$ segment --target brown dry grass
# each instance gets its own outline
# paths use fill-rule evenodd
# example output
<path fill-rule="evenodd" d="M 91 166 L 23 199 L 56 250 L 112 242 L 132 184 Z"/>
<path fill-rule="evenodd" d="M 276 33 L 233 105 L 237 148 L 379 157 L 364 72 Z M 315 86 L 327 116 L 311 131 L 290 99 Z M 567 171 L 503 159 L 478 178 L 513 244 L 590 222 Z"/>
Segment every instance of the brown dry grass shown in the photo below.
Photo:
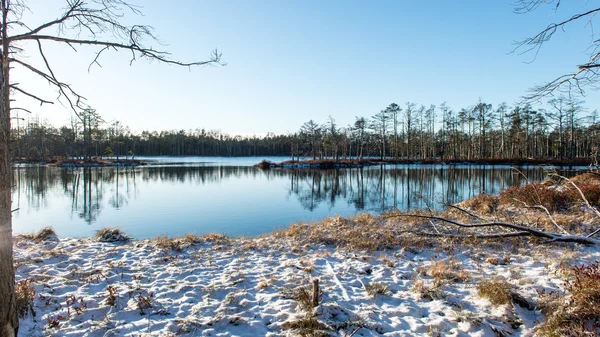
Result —
<path fill-rule="evenodd" d="M 56 233 L 52 227 L 45 227 L 38 232 L 36 233 L 30 233 L 20 234 L 19 236 L 25 239 L 33 241 L 37 243 L 40 243 L 56 237 Z"/>
<path fill-rule="evenodd" d="M 388 286 L 384 283 L 380 282 L 371 282 L 373 283 L 368 283 L 364 285 L 367 292 L 370 296 L 375 297 L 378 295 L 387 296 L 389 296 L 391 293 Z"/>
<path fill-rule="evenodd" d="M 457 282 L 464 282 L 469 279 L 468 274 L 462 270 L 459 262 L 454 260 L 447 261 L 445 260 L 441 260 L 439 261 L 434 261 L 429 267 L 427 273 L 430 276 L 434 278 L 434 285 L 437 286 L 444 284 L 446 281 Z"/>
<path fill-rule="evenodd" d="M 442 299 L 446 297 L 446 295 L 438 285 L 429 286 L 421 280 L 416 280 L 411 287 L 411 291 L 416 292 L 418 299 L 437 300 Z"/>
<path fill-rule="evenodd" d="M 123 242 L 131 240 L 128 235 L 118 228 L 113 228 L 107 227 L 96 231 L 96 235 L 95 236 L 96 240 L 103 242 Z"/>
<path fill-rule="evenodd" d="M 210 233 L 199 236 L 194 234 L 185 234 L 184 236 L 176 237 L 169 237 L 166 235 L 161 235 L 151 239 L 148 241 L 156 247 L 163 250 L 170 250 L 174 251 L 179 252 L 183 251 L 186 247 L 196 244 L 204 242 L 209 242 L 215 244 L 226 244 L 231 242 L 231 239 L 225 235 L 221 234 L 214 233 Z"/>
<path fill-rule="evenodd" d="M 301 318 L 286 322 L 282 324 L 282 328 L 294 331 L 294 335 L 305 336 L 330 336 L 329 332 L 331 329 L 321 322 L 318 319 L 313 313 L 314 306 L 312 301 L 313 291 L 312 287 L 307 285 L 308 286 L 300 286 L 293 288 L 287 288 L 283 290 L 283 297 L 296 301 L 302 314 Z M 317 296 L 321 299 L 322 295 L 321 288 Z"/>
<path fill-rule="evenodd" d="M 494 278 L 489 280 L 483 280 L 477 284 L 477 288 L 479 296 L 483 298 L 487 298 L 492 304 L 497 306 L 506 304 L 510 303 L 511 299 L 511 289 L 510 284 L 506 281 L 502 279 L 498 278 Z"/>
<path fill-rule="evenodd" d="M 284 289 L 283 294 L 285 298 L 291 299 L 297 302 L 298 306 L 302 311 L 310 313 L 314 308 L 312 300 L 312 286 L 300 286 L 300 287 Z"/>
<path fill-rule="evenodd" d="M 282 324 L 282 328 L 287 329 L 293 330 L 296 335 L 301 336 L 320 337 L 331 336 L 330 332 L 327 326 L 319 321 L 315 317 L 308 315 L 297 320 L 291 321 L 286 322 Z"/>
<path fill-rule="evenodd" d="M 288 228 L 270 233 L 275 238 L 292 240 L 296 246 L 316 245 L 321 244 L 360 250 L 373 251 L 401 247 L 410 247 L 414 250 L 419 250 L 433 242 L 428 238 L 409 235 L 405 232 L 412 229 L 411 225 L 415 219 L 404 218 L 400 220 L 388 220 L 365 213 L 355 217 L 346 219 L 341 217 L 327 218 L 318 223 L 302 224 L 293 224 Z"/>
<path fill-rule="evenodd" d="M 183 251 L 183 243 L 181 239 L 177 237 L 173 238 L 170 238 L 166 235 L 162 235 L 154 238 L 149 241 L 156 247 L 162 250 L 170 250 L 174 251 L 179 252 Z"/>

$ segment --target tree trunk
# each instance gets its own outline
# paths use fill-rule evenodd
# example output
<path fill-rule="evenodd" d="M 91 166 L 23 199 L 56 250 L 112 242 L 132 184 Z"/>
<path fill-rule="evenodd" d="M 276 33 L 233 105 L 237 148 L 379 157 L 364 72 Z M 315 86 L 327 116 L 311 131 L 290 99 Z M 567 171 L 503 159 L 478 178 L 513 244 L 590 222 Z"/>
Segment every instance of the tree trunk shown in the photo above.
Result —
<path fill-rule="evenodd" d="M 11 204 L 11 182 L 10 149 L 10 100 L 8 50 L 7 31 L 7 0 L 0 1 L 2 16 L 2 54 L 0 58 L 0 170 L 0 337 L 13 337 L 17 335 L 18 329 L 18 318 L 16 310 L 14 288 L 14 277 L 12 243 Z"/>

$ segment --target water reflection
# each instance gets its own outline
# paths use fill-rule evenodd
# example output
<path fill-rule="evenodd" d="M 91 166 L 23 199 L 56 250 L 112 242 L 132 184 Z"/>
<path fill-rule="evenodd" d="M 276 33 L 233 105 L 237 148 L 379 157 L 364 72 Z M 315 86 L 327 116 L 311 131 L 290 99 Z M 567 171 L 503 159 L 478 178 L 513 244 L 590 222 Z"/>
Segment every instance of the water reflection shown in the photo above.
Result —
<path fill-rule="evenodd" d="M 229 226 L 229 233 L 254 234 L 283 226 L 300 219 L 311 219 L 336 214 L 348 215 L 362 211 L 380 212 L 392 209 L 408 210 L 412 209 L 441 208 L 444 203 L 455 203 L 484 192 L 496 194 L 503 188 L 522 183 L 523 179 L 508 167 L 474 166 L 437 166 L 399 165 L 336 170 L 282 169 L 263 171 L 250 167 L 221 166 L 217 167 L 176 167 L 172 166 L 131 168 L 64 168 L 38 167 L 16 168 L 14 172 L 13 204 L 21 209 L 15 212 L 15 232 L 36 230 L 46 225 L 61 225 L 69 228 L 69 235 L 88 235 L 89 229 L 75 229 L 77 223 L 109 225 L 115 222 L 144 224 L 143 237 L 154 227 L 166 228 L 164 222 L 169 222 L 168 232 L 173 235 L 197 231 L 197 223 L 206 223 L 200 231 L 219 231 L 220 221 Z M 542 180 L 545 176 L 543 170 L 535 166 L 521 169 L 530 180 Z M 264 224 L 269 218 L 278 219 L 279 223 Z M 152 214 L 162 216 L 160 225 Z"/>
<path fill-rule="evenodd" d="M 471 198 L 481 193 L 496 194 L 503 188 L 523 183 L 525 179 L 509 167 L 473 166 L 411 166 L 403 165 L 392 167 L 372 167 L 357 169 L 324 171 L 320 170 L 294 170 L 284 171 L 291 181 L 289 193 L 297 196 L 299 202 L 308 210 L 313 210 L 321 204 L 325 203 L 330 207 L 335 207 L 336 200 L 344 200 L 352 205 L 355 209 L 379 212 L 394 209 L 404 210 L 421 209 L 441 209 L 445 203 L 454 203 Z M 528 167 L 521 171 L 531 180 L 540 180 L 545 178 L 545 172 L 537 167 Z M 570 172 L 561 172 L 568 175 Z"/>

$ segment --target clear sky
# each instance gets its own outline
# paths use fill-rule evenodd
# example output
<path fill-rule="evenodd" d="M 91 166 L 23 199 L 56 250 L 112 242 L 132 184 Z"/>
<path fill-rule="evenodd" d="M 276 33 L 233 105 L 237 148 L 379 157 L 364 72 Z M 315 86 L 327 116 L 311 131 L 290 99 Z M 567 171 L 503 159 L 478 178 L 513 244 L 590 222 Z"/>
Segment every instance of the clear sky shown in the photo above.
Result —
<path fill-rule="evenodd" d="M 510 54 L 514 42 L 535 34 L 550 23 L 562 20 L 597 4 L 593 1 L 563 1 L 557 12 L 550 6 L 543 6 L 533 13 L 519 15 L 514 13 L 513 0 L 347 1 L 240 0 L 235 1 L 174 0 L 130 0 L 142 6 L 144 17 L 126 16 L 126 23 L 151 24 L 164 45 L 151 44 L 170 51 L 174 59 L 190 61 L 207 59 L 213 48 L 218 48 L 228 65 L 224 67 L 181 68 L 141 60 L 129 66 L 129 53 L 105 53 L 100 60 L 102 68 L 95 66 L 87 70 L 96 49 L 81 47 L 77 53 L 49 42 L 44 46 L 58 78 L 75 86 L 107 121 L 119 120 L 136 131 L 175 129 L 218 129 L 230 134 L 257 134 L 294 132 L 309 119 L 324 123 L 330 114 L 342 127 L 352 123 L 356 116 L 370 117 L 393 102 L 403 105 L 407 100 L 427 105 L 445 102 L 456 111 L 469 106 L 481 99 L 496 106 L 502 102 L 513 104 L 532 86 L 555 78 L 587 60 L 592 31 L 579 21 L 567 27 L 566 32 L 558 32 L 542 49 L 532 64 L 533 54 Z M 30 13 L 23 19 L 32 25 L 60 14 L 64 0 L 30 0 Z M 69 110 L 59 104 L 40 106 L 19 96 L 15 105 L 27 107 L 52 123 L 64 124 L 69 122 Z M 48 98 L 56 97 L 45 82 L 15 68 L 13 81 Z M 588 91 L 585 105 L 590 111 L 600 107 L 598 91 Z M 32 64 L 40 61 L 35 57 L 37 45 L 24 46 Z"/>

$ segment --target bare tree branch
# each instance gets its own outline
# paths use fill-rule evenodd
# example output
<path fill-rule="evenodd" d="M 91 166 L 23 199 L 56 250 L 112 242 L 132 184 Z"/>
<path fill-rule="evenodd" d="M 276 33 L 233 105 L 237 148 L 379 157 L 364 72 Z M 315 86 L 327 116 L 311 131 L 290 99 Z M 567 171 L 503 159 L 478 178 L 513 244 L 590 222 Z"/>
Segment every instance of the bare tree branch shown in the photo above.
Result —
<path fill-rule="evenodd" d="M 46 35 L 32 35 L 21 38 L 21 40 L 51 41 L 65 43 L 72 45 L 93 45 L 105 47 L 112 47 L 117 49 L 128 50 L 140 53 L 141 57 L 146 57 L 150 59 L 154 59 L 164 63 L 187 67 L 196 66 L 200 66 L 214 64 L 227 65 L 221 61 L 222 54 L 215 49 L 208 60 L 195 62 L 184 62 L 176 61 L 166 58 L 170 53 L 163 52 L 150 48 L 144 48 L 135 44 L 128 45 L 108 41 L 92 40 L 75 39 Z"/>
<path fill-rule="evenodd" d="M 538 209 L 544 211 L 545 213 L 552 223 L 557 229 L 565 234 L 570 234 L 566 230 L 559 225 L 546 207 L 540 204 L 536 205 L 529 205 L 523 201 L 519 200 L 520 199 L 513 198 L 513 200 L 522 204 L 524 208 L 533 209 Z"/>
<path fill-rule="evenodd" d="M 537 85 L 530 89 L 528 94 L 523 97 L 524 101 L 533 101 L 552 94 L 556 91 L 567 91 L 576 90 L 581 94 L 585 94 L 584 87 L 594 87 L 600 78 L 599 74 L 594 70 L 600 66 L 600 54 L 598 51 L 600 44 L 600 39 L 593 39 L 589 47 L 592 51 L 588 61 L 577 66 L 577 70 L 560 76 L 551 81 L 541 85 Z M 594 35 L 592 20 L 600 12 L 600 8 L 593 8 L 584 12 L 573 15 L 567 19 L 556 23 L 552 23 L 535 35 L 516 43 L 512 53 L 520 51 L 520 55 L 531 52 L 534 52 L 532 63 L 536 58 L 544 43 L 550 40 L 557 31 L 572 23 L 583 19 L 587 20 L 585 26 L 592 29 L 592 38 Z M 521 0 L 515 10 L 515 12 L 521 14 L 530 12 L 535 10 L 544 4 L 551 4 L 555 1 L 539 0 Z M 556 2 L 555 10 L 559 8 L 560 1 Z"/>
<path fill-rule="evenodd" d="M 10 88 L 19 92 L 36 100 L 40 102 L 40 105 L 45 104 L 43 103 L 49 104 L 53 104 L 53 102 L 41 98 L 35 95 L 21 89 L 17 86 L 15 84 L 12 84 L 11 83 Z"/>
<path fill-rule="evenodd" d="M 31 114 L 33 113 L 29 110 L 24 108 L 16 107 L 11 107 L 11 110 L 19 110 L 27 112 Z"/>

